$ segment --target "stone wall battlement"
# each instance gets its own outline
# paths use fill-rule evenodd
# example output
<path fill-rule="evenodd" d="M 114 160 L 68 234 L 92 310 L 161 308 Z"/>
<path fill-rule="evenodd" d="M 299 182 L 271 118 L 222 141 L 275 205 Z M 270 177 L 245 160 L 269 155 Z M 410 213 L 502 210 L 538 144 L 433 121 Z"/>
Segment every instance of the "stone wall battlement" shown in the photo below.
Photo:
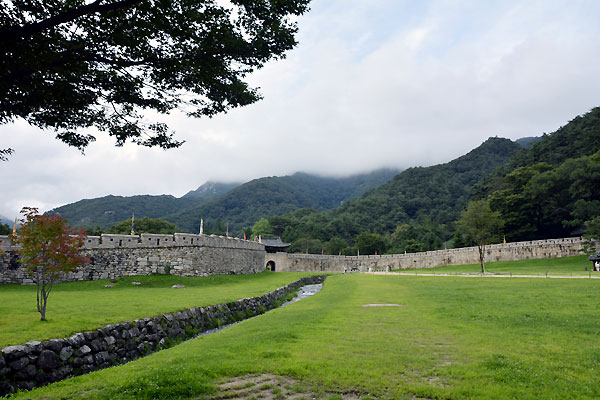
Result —
<path fill-rule="evenodd" d="M 82 253 L 90 258 L 90 262 L 72 272 L 61 275 L 60 281 L 64 282 L 85 280 L 112 279 L 121 276 L 160 274 L 169 274 L 183 276 L 204 276 L 214 274 L 238 274 L 257 273 L 264 269 L 265 246 L 261 243 L 217 236 L 176 233 L 172 235 L 143 234 L 139 235 L 116 235 L 88 236 Z M 19 261 L 18 248 L 8 236 L 0 236 L 0 275 L 0 283 L 30 284 L 34 283 L 28 272 Z"/>
<path fill-rule="evenodd" d="M 137 235 L 102 234 L 101 236 L 87 236 L 84 245 L 84 249 L 119 248 L 158 248 L 180 246 L 214 247 L 239 249 L 264 250 L 264 245 L 254 241 L 244 240 L 237 238 L 227 237 L 212 235 L 201 235 L 181 233 L 169 234 L 144 234 Z M 11 236 L 0 235 L 0 249 L 7 251 L 16 249 Z"/>
<path fill-rule="evenodd" d="M 273 262 L 277 271 L 336 271 L 340 272 L 357 271 L 362 272 L 373 271 L 422 268 L 430 268 L 448 265 L 470 264 L 479 263 L 478 247 L 461 248 L 413 253 L 376 255 L 344 256 L 305 254 L 289 254 L 285 253 L 267 254 L 267 262 Z M 517 242 L 512 243 L 488 245 L 486 249 L 485 261 L 510 261 L 528 259 L 565 257 L 585 254 L 582 250 L 585 239 L 579 237 L 567 238 Z"/>

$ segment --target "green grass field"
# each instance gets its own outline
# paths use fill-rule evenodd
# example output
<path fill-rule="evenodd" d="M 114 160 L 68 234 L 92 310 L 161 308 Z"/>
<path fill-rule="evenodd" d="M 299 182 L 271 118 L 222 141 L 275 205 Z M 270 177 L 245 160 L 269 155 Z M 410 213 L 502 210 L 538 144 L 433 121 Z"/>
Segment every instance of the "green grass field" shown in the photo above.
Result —
<path fill-rule="evenodd" d="M 198 399 L 219 398 L 217 383 L 229 377 L 265 373 L 294 377 L 313 389 L 314 394 L 328 391 L 358 394 L 357 398 L 431 399 L 527 399 L 600 398 L 600 382 L 598 376 L 600 365 L 600 281 L 575 279 L 476 279 L 348 274 L 329 277 L 322 291 L 314 296 L 246 321 L 213 335 L 198 338 L 120 367 L 115 367 L 64 381 L 17 396 L 21 398 L 52 399 Z M 370 303 L 398 303 L 399 307 L 363 307 Z"/>
<path fill-rule="evenodd" d="M 119 278 L 114 288 L 105 288 L 107 280 L 67 283 L 55 285 L 48 302 L 46 322 L 41 322 L 36 307 L 36 286 L 6 285 L 0 286 L 0 348 L 15 344 L 22 344 L 30 340 L 39 340 L 66 337 L 74 333 L 97 328 L 108 324 L 133 320 L 194 307 L 233 301 L 241 298 L 259 296 L 310 274 L 300 273 L 275 273 L 265 272 L 260 274 L 244 275 L 216 275 L 208 277 L 180 277 L 169 275 L 139 276 Z M 183 284 L 186 288 L 174 289 L 170 287 L 176 284 Z M 141 286 L 132 285 L 132 281 L 142 282 Z"/>
<path fill-rule="evenodd" d="M 589 274 L 585 267 L 589 270 L 592 266 L 586 255 L 560 258 L 523 260 L 517 261 L 495 262 L 485 262 L 486 272 L 498 274 L 537 275 L 545 275 L 547 270 L 549 275 L 563 275 L 584 276 Z M 431 268 L 422 268 L 406 270 L 394 270 L 398 272 L 433 273 L 462 274 L 478 274 L 482 271 L 480 264 L 467 264 L 463 265 L 456 265 Z M 597 271 L 596 275 L 600 275 Z"/>

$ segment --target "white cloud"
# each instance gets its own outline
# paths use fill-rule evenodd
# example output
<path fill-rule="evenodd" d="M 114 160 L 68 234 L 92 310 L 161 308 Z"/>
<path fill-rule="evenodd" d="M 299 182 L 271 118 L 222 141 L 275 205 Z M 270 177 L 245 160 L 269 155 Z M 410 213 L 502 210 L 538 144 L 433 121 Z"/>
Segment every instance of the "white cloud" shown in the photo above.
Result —
<path fill-rule="evenodd" d="M 251 77 L 252 84 L 260 87 L 265 99 L 259 103 L 206 120 L 187 119 L 179 112 L 165 119 L 187 143 L 182 148 L 167 151 L 126 146 L 114 149 L 112 139 L 100 137 L 83 156 L 44 133 L 21 123 L 1 126 L 2 146 L 18 150 L 8 163 L 0 164 L 3 190 L 0 196 L 0 213 L 10 217 L 24 205 L 36 205 L 45 210 L 68 202 L 110 194 L 121 195 L 170 193 L 179 196 L 209 180 L 239 181 L 303 171 L 341 175 L 387 166 L 405 167 L 449 161 L 473 148 L 491 135 L 515 138 L 553 131 L 576 115 L 599 105 L 600 82 L 596 66 L 600 64 L 600 3 L 585 1 L 488 2 L 315 0 L 311 12 L 299 19 L 299 46 L 284 60 L 271 63 Z"/>

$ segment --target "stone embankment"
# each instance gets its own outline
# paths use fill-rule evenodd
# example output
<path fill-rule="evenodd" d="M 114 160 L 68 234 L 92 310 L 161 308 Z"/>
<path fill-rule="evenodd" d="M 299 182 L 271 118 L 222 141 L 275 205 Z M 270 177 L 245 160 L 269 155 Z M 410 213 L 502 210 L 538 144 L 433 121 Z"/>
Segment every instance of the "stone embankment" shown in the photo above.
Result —
<path fill-rule="evenodd" d="M 303 278 L 262 296 L 242 299 L 233 302 L 210 306 L 191 308 L 186 310 L 150 318 L 110 325 L 96 330 L 77 333 L 68 338 L 29 342 L 25 344 L 5 347 L 0 354 L 0 396 L 12 393 L 19 389 L 28 390 L 70 377 L 125 363 L 193 337 L 199 333 L 229 323 L 252 317 L 279 306 L 284 298 L 302 286 L 309 284 L 322 283 L 327 276 L 322 275 Z"/>

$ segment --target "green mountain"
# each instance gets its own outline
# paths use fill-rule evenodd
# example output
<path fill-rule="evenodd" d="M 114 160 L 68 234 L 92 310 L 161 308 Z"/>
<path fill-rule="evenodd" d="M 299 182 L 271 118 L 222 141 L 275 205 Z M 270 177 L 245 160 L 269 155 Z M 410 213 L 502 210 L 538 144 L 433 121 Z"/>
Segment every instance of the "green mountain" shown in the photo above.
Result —
<path fill-rule="evenodd" d="M 587 113 L 576 117 L 558 130 L 550 134 L 545 134 L 528 148 L 516 155 L 509 165 L 516 167 L 530 165 L 540 162 L 545 162 L 552 165 L 558 165 L 568 159 L 591 155 L 600 149 L 600 107 L 596 107 Z"/>
<path fill-rule="evenodd" d="M 143 195 L 126 197 L 109 195 L 101 198 L 87 199 L 53 209 L 47 213 L 57 213 L 69 220 L 69 225 L 89 228 L 101 227 L 105 229 L 132 216 L 165 219 L 176 224 L 178 231 L 197 232 L 201 217 L 205 219 L 207 228 L 215 227 L 218 218 L 225 224 L 229 223 L 232 232 L 253 224 L 262 217 L 280 214 L 304 207 L 313 207 L 321 211 L 337 207 L 344 201 L 358 197 L 366 191 L 391 179 L 399 171 L 390 169 L 381 169 L 371 173 L 342 178 L 325 178 L 302 173 L 298 173 L 291 176 L 262 178 L 244 184 L 209 182 L 179 198 L 168 195 L 155 196 Z"/>
<path fill-rule="evenodd" d="M 478 189 L 478 197 L 488 197 L 494 210 L 499 211 L 505 221 L 505 235 L 512 241 L 541 239 L 581 235 L 585 230 L 585 222 L 600 216 L 600 117 L 600 106 L 583 115 L 577 117 L 551 134 L 546 134 L 529 148 L 518 152 L 508 166 L 489 177 Z"/>
<path fill-rule="evenodd" d="M 107 228 L 125 219 L 131 218 L 134 213 L 137 218 L 147 217 L 154 218 L 160 218 L 167 214 L 190 206 L 199 200 L 192 198 L 176 198 L 170 195 L 162 195 L 158 196 L 146 195 L 141 195 L 126 197 L 109 195 L 104 197 L 92 199 L 86 199 L 59 207 L 49 211 L 49 214 L 59 214 L 68 220 L 70 226 L 78 226 L 86 228 L 93 228 L 97 226 L 103 228 Z"/>
<path fill-rule="evenodd" d="M 361 197 L 331 211 L 319 213 L 311 210 L 300 210 L 283 216 L 269 219 L 276 234 L 282 235 L 285 241 L 299 243 L 297 251 L 309 246 L 301 244 L 308 239 L 319 240 L 324 247 L 325 242 L 335 240 L 351 244 L 359 233 L 368 232 L 399 237 L 406 236 L 415 240 L 422 236 L 432 237 L 427 246 L 415 250 L 426 250 L 441 246 L 442 242 L 451 238 L 454 223 L 468 202 L 474 185 L 501 165 L 506 164 L 521 147 L 510 140 L 499 138 L 490 138 L 477 148 L 465 155 L 447 163 L 428 167 L 410 168 L 395 176 L 393 180 L 366 193 Z M 398 251 L 407 249 L 397 247 L 401 244 L 391 244 Z"/>
<path fill-rule="evenodd" d="M 588 113 L 577 117 L 556 131 L 538 138 L 526 138 L 513 142 L 506 139 L 492 138 L 473 151 L 448 163 L 425 168 L 411 168 L 396 176 L 393 180 L 334 210 L 323 212 L 305 209 L 268 219 L 273 231 L 292 244 L 290 251 L 320 251 L 324 249 L 330 254 L 356 254 L 358 247 L 356 242 L 362 241 L 362 249 L 367 242 L 378 243 L 378 249 L 387 248 L 388 252 L 409 252 L 431 250 L 454 245 L 468 245 L 460 235 L 453 237 L 455 230 L 454 224 L 469 201 L 475 199 L 489 199 L 492 209 L 499 212 L 505 222 L 504 233 L 509 241 L 542 239 L 578 235 L 586 231 L 586 224 L 600 217 L 600 115 L 600 108 L 595 108 Z"/>
<path fill-rule="evenodd" d="M 540 140 L 541 138 L 542 137 L 537 137 L 533 136 L 535 137 L 525 137 L 515 140 L 515 142 L 525 148 L 529 148 L 534 143 Z"/>
<path fill-rule="evenodd" d="M 241 185 L 240 183 L 223 183 L 209 181 L 199 187 L 196 190 L 190 191 L 182 197 L 185 198 L 191 198 L 199 200 L 208 200 L 219 196 Z"/>
<path fill-rule="evenodd" d="M 335 208 L 345 201 L 356 198 L 368 190 L 378 186 L 390 180 L 399 171 L 390 169 L 381 169 L 371 173 L 342 178 L 321 177 L 304 173 L 297 173 L 291 176 L 275 177 L 267 177 L 253 180 L 235 188 L 225 194 L 174 213 L 164 216 L 165 219 L 176 224 L 180 229 L 190 232 L 198 231 L 201 217 L 203 218 L 207 229 L 220 233 L 228 223 L 231 232 L 240 233 L 243 227 L 251 226 L 261 218 L 283 214 L 301 208 L 313 208 L 317 210 L 325 210 Z"/>

